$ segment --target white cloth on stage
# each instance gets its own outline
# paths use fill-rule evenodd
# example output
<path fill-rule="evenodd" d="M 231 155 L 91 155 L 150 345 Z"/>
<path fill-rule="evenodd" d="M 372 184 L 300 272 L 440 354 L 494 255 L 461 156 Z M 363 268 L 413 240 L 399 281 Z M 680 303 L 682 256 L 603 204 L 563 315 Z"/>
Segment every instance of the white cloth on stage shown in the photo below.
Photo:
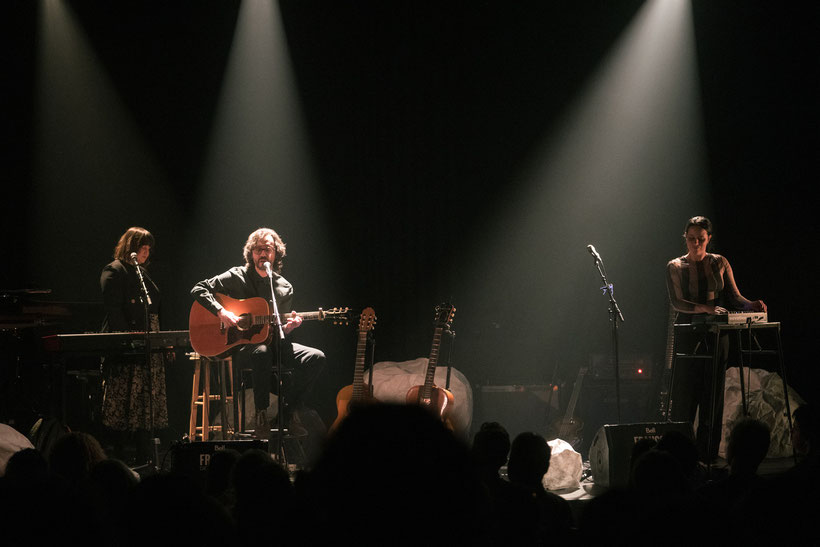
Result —
<path fill-rule="evenodd" d="M 20 433 L 9 425 L 0 423 L 0 477 L 4 476 L 6 471 L 6 467 L 9 459 L 17 452 L 27 448 L 35 448 L 27 437 Z"/>
<path fill-rule="evenodd" d="M 373 392 L 375 398 L 384 403 L 406 403 L 406 396 L 409 389 L 414 386 L 424 384 L 429 358 L 419 358 L 411 361 L 395 362 L 386 361 L 375 363 L 373 367 Z M 473 406 L 473 397 L 471 385 L 463 373 L 452 367 L 449 390 L 453 393 L 454 398 L 453 409 L 450 417 L 457 435 L 464 438 L 468 437 L 472 420 Z M 437 367 L 434 378 L 435 385 L 439 387 L 446 387 L 447 367 Z M 370 378 L 369 369 L 364 372 L 364 379 L 367 383 Z"/>

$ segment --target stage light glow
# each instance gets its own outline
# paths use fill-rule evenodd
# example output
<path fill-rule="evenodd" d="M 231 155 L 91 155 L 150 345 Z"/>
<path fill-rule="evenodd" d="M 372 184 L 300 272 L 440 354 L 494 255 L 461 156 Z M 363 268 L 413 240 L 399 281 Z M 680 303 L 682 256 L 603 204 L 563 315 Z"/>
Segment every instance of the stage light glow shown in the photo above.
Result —
<path fill-rule="evenodd" d="M 109 252 L 116 233 L 101 233 L 99 226 L 117 226 L 123 231 L 130 226 L 146 224 L 145 211 L 169 201 L 164 173 L 139 134 L 135 121 L 124 105 L 68 4 L 61 1 L 42 1 L 40 5 L 36 94 L 35 104 L 34 161 L 32 200 L 37 209 L 30 216 L 31 249 L 52 248 L 49 253 L 31 252 L 33 282 L 37 287 L 39 274 L 48 276 L 50 288 L 57 294 L 74 287 L 75 280 L 49 275 L 55 264 L 66 263 L 76 268 L 75 277 L 86 279 L 98 279 L 101 255 L 95 253 L 102 248 Z M 53 245 L 56 237 L 65 234 L 67 229 L 76 234 L 83 234 L 83 244 Z M 98 290 L 94 283 L 88 283 L 83 294 L 72 293 L 74 298 L 98 297 Z"/>
<path fill-rule="evenodd" d="M 691 10 L 687 0 L 652 0 L 644 4 L 560 120 L 549 131 L 517 178 L 525 189 L 503 207 L 496 224 L 488 227 L 488 238 L 475 262 L 492 255 L 495 269 L 490 277 L 482 267 L 474 270 L 483 278 L 474 280 L 473 298 L 497 317 L 514 317 L 516 339 L 506 348 L 505 361 L 527 367 L 578 366 L 588 361 L 590 353 L 608 353 L 610 345 L 607 299 L 600 294 L 601 279 L 585 247 L 593 243 L 603 257 L 617 299 L 627 321 L 619 332 L 621 353 L 653 354 L 662 348 L 667 304 L 662 266 L 680 251 L 680 223 L 696 211 L 709 210 L 703 134 Z"/>
<path fill-rule="evenodd" d="M 325 271 L 333 261 L 332 248 L 324 239 L 328 230 L 323 224 L 310 155 L 281 19 L 276 2 L 242 2 L 212 129 L 203 178 L 194 199 L 194 213 L 187 238 L 190 263 L 196 263 L 197 271 L 220 271 L 238 260 L 237 250 L 249 233 L 261 226 L 269 226 L 277 230 L 288 245 L 287 271 L 299 280 L 300 292 L 319 298 L 327 297 L 324 291 L 312 286 L 318 272 Z M 209 251 L 205 265 L 199 260 L 206 240 Z"/>

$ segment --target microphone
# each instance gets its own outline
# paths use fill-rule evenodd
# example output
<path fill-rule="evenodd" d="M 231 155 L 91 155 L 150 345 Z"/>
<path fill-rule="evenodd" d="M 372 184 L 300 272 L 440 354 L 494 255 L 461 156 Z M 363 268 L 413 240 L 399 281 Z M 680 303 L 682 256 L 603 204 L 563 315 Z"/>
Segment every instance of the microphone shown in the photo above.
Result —
<path fill-rule="evenodd" d="M 586 246 L 590 254 L 594 257 L 596 261 L 600 262 L 602 261 L 600 256 L 596 250 L 592 244 Z"/>
<path fill-rule="evenodd" d="M 142 270 L 139 266 L 136 252 L 131 252 L 129 256 L 130 256 L 131 261 L 136 268 L 139 279 L 140 285 L 142 289 L 145 300 L 147 302 L 148 306 L 152 305 L 152 302 L 144 281 Z"/>
<path fill-rule="evenodd" d="M 265 261 L 263 265 L 267 274 L 270 276 L 272 276 L 271 264 L 269 261 Z"/>

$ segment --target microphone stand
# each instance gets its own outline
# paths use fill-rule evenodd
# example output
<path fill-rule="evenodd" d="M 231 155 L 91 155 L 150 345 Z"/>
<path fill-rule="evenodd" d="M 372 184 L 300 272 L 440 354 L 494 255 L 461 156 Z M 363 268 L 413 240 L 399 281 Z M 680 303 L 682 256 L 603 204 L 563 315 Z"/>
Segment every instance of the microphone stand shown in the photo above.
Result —
<path fill-rule="evenodd" d="M 620 386 L 619 363 L 618 332 L 618 321 L 624 322 L 624 318 L 614 297 L 614 285 L 608 282 L 604 265 L 600 256 L 590 244 L 587 249 L 593 256 L 604 286 L 600 288 L 604 294 L 608 294 L 609 298 L 609 319 L 611 326 L 612 357 L 614 366 L 616 398 L 617 424 L 621 422 L 621 409 Z"/>
<path fill-rule="evenodd" d="M 152 304 L 152 302 L 145 283 L 141 268 L 139 264 L 135 253 L 131 253 L 131 258 L 136 269 L 142 292 L 139 298 L 143 304 L 145 332 L 145 362 L 148 376 L 149 398 L 148 396 L 149 408 L 149 436 L 152 448 L 151 453 L 151 465 L 152 469 L 155 474 L 159 472 L 158 463 L 159 459 L 158 450 L 158 439 L 155 438 L 154 407 L 153 403 L 154 399 L 152 360 L 152 353 L 150 337 L 151 326 L 150 321 L 150 313 L 149 309 Z"/>
<path fill-rule="evenodd" d="M 446 368 L 446 376 L 445 389 L 450 390 L 451 373 L 452 367 L 451 361 L 454 343 L 455 336 L 455 332 L 450 329 L 446 329 L 444 332 L 451 340 L 448 348 Z"/>
<path fill-rule="evenodd" d="M 283 344 L 285 337 L 279 312 L 273 284 L 272 272 L 269 262 L 265 264 L 269 280 L 271 295 L 271 300 L 273 315 L 273 323 L 277 330 L 276 350 L 274 353 L 275 364 L 278 380 L 277 413 L 276 457 L 279 463 L 287 469 L 287 464 L 284 453 L 282 440 L 283 422 L 283 413 L 284 409 L 283 400 L 283 382 L 282 359 Z"/>

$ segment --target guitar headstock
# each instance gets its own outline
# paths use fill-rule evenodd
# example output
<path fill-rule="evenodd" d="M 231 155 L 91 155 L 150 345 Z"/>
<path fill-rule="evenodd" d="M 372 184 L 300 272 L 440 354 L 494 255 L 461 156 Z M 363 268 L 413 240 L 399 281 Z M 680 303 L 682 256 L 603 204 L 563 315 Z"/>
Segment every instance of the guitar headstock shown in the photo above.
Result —
<path fill-rule="evenodd" d="M 436 306 L 435 311 L 435 317 L 434 322 L 436 327 L 440 327 L 449 330 L 452 324 L 456 308 L 449 304 L 443 303 Z"/>
<path fill-rule="evenodd" d="M 335 325 L 348 325 L 350 321 L 350 308 L 346 307 L 343 308 L 337 307 L 327 310 L 322 310 L 322 319 L 324 320 L 331 321 Z"/>
<path fill-rule="evenodd" d="M 374 309 L 370 307 L 368 307 L 361 312 L 358 329 L 360 333 L 369 331 L 373 329 L 376 322 L 376 317 Z"/>

